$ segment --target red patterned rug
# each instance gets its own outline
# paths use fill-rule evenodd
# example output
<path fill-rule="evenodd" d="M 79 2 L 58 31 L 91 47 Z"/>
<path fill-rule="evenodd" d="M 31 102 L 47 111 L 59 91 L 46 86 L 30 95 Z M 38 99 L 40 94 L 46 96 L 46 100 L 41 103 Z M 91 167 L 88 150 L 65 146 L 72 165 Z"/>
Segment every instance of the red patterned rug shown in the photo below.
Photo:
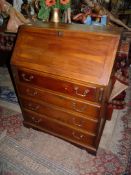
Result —
<path fill-rule="evenodd" d="M 116 126 L 114 130 L 112 139 L 109 146 L 108 150 L 105 150 L 99 147 L 97 156 L 90 155 L 84 150 L 80 149 L 73 145 L 67 142 L 53 136 L 47 134 L 23 127 L 22 122 L 22 116 L 21 114 L 5 108 L 0 107 L 0 130 L 1 134 L 0 143 L 0 174 L 5 175 L 17 175 L 21 174 L 28 175 L 28 174 L 35 175 L 94 175 L 130 175 L 131 174 L 129 163 L 130 163 L 131 143 L 131 111 L 123 110 L 118 118 Z"/>

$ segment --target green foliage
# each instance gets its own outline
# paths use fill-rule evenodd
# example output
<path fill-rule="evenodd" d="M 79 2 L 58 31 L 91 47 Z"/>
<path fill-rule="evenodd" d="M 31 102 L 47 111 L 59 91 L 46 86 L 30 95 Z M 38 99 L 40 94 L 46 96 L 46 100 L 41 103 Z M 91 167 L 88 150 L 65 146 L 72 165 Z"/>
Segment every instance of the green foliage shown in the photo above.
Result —
<path fill-rule="evenodd" d="M 41 7 L 38 13 L 38 18 L 42 20 L 48 20 L 49 18 L 50 12 L 50 8 L 49 8 L 46 6 L 44 1 L 42 0 L 40 0 L 40 5 Z"/>
<path fill-rule="evenodd" d="M 64 5 L 60 4 L 60 0 L 56 0 L 56 4 L 50 7 L 47 7 L 45 3 L 45 0 L 40 0 L 40 7 L 41 7 L 38 13 L 38 18 L 42 20 L 46 20 L 45 21 L 49 19 L 50 12 L 52 9 L 53 8 L 58 8 L 63 11 L 66 10 L 67 10 L 67 7 L 68 9 L 71 5 L 70 2 Z"/>
<path fill-rule="evenodd" d="M 71 6 L 70 3 L 65 4 L 67 5 L 62 5 L 61 3 L 60 8 L 62 10 L 67 10 L 67 8 L 69 8 Z"/>

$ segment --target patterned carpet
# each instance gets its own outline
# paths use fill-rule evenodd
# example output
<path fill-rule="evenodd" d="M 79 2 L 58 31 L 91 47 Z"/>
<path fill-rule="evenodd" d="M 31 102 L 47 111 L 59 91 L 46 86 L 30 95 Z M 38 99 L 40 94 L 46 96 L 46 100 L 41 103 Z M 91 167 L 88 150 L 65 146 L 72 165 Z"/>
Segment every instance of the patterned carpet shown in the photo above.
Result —
<path fill-rule="evenodd" d="M 39 175 L 43 174 L 52 175 L 87 175 L 123 175 L 127 170 L 127 175 L 129 175 L 128 161 L 131 148 L 131 128 L 129 124 L 129 118 L 127 118 L 131 116 L 131 111 L 127 112 L 123 111 L 117 122 L 116 130 L 114 130 L 113 135 L 111 142 L 109 146 L 109 150 L 105 150 L 99 147 L 97 156 L 90 155 L 84 150 L 80 149 L 73 145 L 69 143 L 50 135 L 30 129 L 28 129 L 22 126 L 22 115 L 20 114 L 2 107 L 0 109 L 0 129 L 1 133 L 0 150 L 0 167 L 1 173 L 9 173 L 13 175 L 18 174 L 24 174 Z M 116 140 L 117 136 L 119 139 Z M 119 133 L 121 136 L 120 138 Z"/>
<path fill-rule="evenodd" d="M 4 107 L 6 107 L 10 109 L 12 109 L 18 112 L 21 112 L 18 102 L 18 100 L 14 91 L 14 90 L 11 80 L 7 67 L 0 67 L 0 105 Z"/>
<path fill-rule="evenodd" d="M 16 111 L 12 108 L 13 109 L 6 108 L 2 106 L 2 103 L 0 103 L 0 164 L 0 175 L 131 175 L 131 123 L 131 108 L 130 97 L 131 87 L 129 87 L 127 93 L 127 106 L 125 110 L 120 110 L 119 115 L 116 120 L 115 125 L 112 132 L 111 138 L 107 138 L 105 141 L 105 146 L 101 143 L 96 156 L 89 154 L 85 151 L 67 142 L 53 136 L 40 132 L 30 129 L 25 128 L 22 124 L 23 119 L 21 113 Z M 13 90 L 13 99 L 16 99 L 15 107 L 18 106 L 17 99 Z M 9 82 L 4 79 L 4 83 L 1 85 L 8 87 Z M 107 136 L 105 131 L 102 137 Z M 3 78 L 0 73 L 1 81 Z M 3 100 L 1 97 L 1 102 Z M 107 129 L 110 130 L 110 128 Z"/>

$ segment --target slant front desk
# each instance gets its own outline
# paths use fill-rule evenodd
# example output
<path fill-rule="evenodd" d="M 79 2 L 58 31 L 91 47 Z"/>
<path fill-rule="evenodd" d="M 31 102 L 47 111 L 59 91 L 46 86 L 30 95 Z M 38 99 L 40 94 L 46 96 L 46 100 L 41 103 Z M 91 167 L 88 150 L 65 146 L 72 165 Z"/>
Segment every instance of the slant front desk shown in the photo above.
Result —
<path fill-rule="evenodd" d="M 24 123 L 26 126 L 35 128 L 61 138 L 86 149 L 90 152 L 95 154 L 98 148 L 102 133 L 108 114 L 108 101 L 112 87 L 111 79 L 111 75 L 113 71 L 113 66 L 117 49 L 119 43 L 120 35 L 118 31 L 97 27 L 89 27 L 85 25 L 77 24 L 60 24 L 47 23 L 39 25 L 25 26 L 20 27 L 12 57 L 11 62 L 12 71 L 24 119 Z"/>

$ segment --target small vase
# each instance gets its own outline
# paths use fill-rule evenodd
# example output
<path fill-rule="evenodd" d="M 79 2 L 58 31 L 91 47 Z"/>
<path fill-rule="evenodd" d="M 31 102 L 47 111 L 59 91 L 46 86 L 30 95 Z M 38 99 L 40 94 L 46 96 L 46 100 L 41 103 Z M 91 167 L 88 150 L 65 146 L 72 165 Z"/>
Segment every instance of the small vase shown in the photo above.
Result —
<path fill-rule="evenodd" d="M 53 8 L 51 12 L 51 16 L 50 21 L 53 22 L 57 23 L 60 22 L 60 12 L 59 8 Z"/>

